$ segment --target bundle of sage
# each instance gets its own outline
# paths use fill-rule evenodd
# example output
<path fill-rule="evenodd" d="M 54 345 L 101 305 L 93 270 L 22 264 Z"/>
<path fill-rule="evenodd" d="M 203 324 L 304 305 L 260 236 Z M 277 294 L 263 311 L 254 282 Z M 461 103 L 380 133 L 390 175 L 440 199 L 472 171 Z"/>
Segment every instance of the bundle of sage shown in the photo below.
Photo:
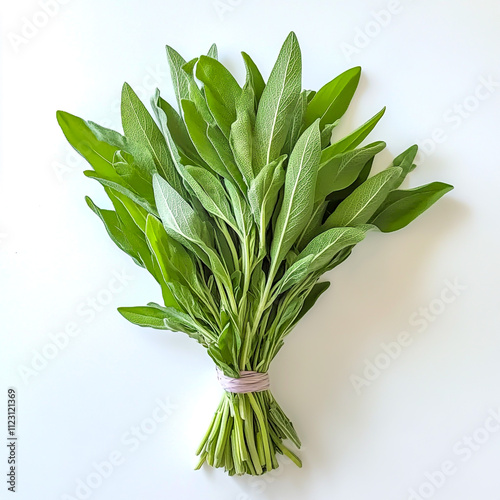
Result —
<path fill-rule="evenodd" d="M 301 446 L 294 427 L 269 390 L 268 370 L 288 334 L 328 287 L 328 281 L 318 282 L 321 275 L 342 263 L 371 228 L 387 233 L 403 228 L 453 187 L 437 181 L 414 189 L 399 189 L 407 174 L 415 167 L 416 145 L 394 158 L 390 166 L 370 176 L 375 155 L 387 146 L 381 141 L 359 146 L 384 114 L 383 109 L 348 136 L 334 139 L 337 124 L 346 111 L 358 85 L 361 70 L 358 66 L 344 72 L 317 91 L 301 90 L 301 52 L 295 34 L 290 33 L 266 82 L 248 54 L 242 52 L 247 79 L 242 86 L 219 61 L 215 44 L 203 55 L 187 62 L 172 48 L 166 48 L 178 109 L 163 99 L 157 89 L 151 101 L 155 120 L 128 84 L 123 85 L 121 108 L 124 135 L 59 110 L 57 119 L 68 141 L 93 167 L 84 174 L 102 183 L 114 209 L 99 208 L 87 197 L 88 205 L 102 221 L 111 239 L 138 264 L 150 272 L 161 288 L 163 304 L 118 308 L 123 317 L 137 325 L 185 333 L 203 346 L 215 363 L 224 391 L 218 409 L 198 449 L 199 463 L 224 468 L 229 473 L 258 475 L 278 467 L 277 454 L 284 454 L 300 467 L 302 462 L 284 441 Z"/>

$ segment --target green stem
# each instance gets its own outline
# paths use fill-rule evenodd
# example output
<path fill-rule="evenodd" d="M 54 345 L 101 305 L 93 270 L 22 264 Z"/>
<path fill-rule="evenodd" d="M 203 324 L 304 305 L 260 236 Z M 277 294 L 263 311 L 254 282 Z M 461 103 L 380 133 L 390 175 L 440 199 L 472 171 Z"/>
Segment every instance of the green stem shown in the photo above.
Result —
<path fill-rule="evenodd" d="M 248 393 L 248 398 L 257 418 L 262 435 L 264 447 L 264 451 L 266 466 L 266 468 L 269 472 L 273 467 L 271 457 L 271 453 L 269 443 L 269 438 L 267 428 L 267 423 L 265 420 L 260 408 L 255 399 L 253 393 Z"/>
<path fill-rule="evenodd" d="M 229 232 L 225 223 L 221 221 L 222 222 L 218 225 L 226 239 L 232 255 L 235 269 L 239 271 L 239 260 L 238 253 L 234 244 L 234 242 Z"/>
<path fill-rule="evenodd" d="M 207 441 L 209 436 L 211 433 L 213 427 L 216 420 L 217 412 L 216 412 L 213 417 L 211 423 L 200 444 L 196 452 L 197 457 L 201 453 Z"/>
<path fill-rule="evenodd" d="M 217 467 L 222 461 L 222 451 L 225 445 L 225 440 L 227 436 L 228 432 L 228 428 L 227 423 L 229 415 L 229 408 L 228 397 L 224 398 L 222 417 L 220 426 L 221 430 L 218 437 L 216 446 L 215 450 L 214 461 Z"/>
<path fill-rule="evenodd" d="M 287 436 L 291 436 L 294 443 L 301 445 L 291 423 L 279 407 L 269 391 L 239 394 L 224 393 L 211 425 L 207 431 L 198 449 L 200 458 L 196 468 L 200 468 L 205 462 L 214 467 L 224 467 L 229 475 L 242 474 L 259 475 L 278 467 L 277 453 L 284 454 L 300 466 L 300 459 L 286 447 L 282 441 Z"/>
<path fill-rule="evenodd" d="M 244 430 L 249 451 L 251 459 L 257 475 L 262 474 L 262 469 L 256 445 L 253 427 L 253 419 L 247 417 L 244 422 Z M 247 415 L 250 415 L 249 407 L 246 411 Z M 248 397 L 246 401 L 249 406 Z"/>

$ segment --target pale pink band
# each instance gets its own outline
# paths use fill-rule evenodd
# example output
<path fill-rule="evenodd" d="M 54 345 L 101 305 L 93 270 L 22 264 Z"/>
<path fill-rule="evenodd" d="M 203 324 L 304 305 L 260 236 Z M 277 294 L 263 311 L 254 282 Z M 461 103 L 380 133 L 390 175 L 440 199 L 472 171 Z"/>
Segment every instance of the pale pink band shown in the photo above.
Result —
<path fill-rule="evenodd" d="M 268 373 L 263 373 L 252 371 L 240 371 L 240 378 L 233 378 L 225 375 L 217 368 L 217 377 L 221 385 L 225 391 L 233 393 L 242 393 L 259 392 L 267 390 L 270 386 L 270 382 Z"/>

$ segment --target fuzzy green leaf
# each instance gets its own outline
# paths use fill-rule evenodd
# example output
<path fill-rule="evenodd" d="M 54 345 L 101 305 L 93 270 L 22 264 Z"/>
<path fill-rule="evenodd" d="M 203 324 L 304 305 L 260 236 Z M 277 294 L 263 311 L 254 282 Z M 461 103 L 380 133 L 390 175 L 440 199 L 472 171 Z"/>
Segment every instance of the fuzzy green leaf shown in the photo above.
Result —
<path fill-rule="evenodd" d="M 136 307 L 119 307 L 118 312 L 126 319 L 133 324 L 144 327 L 151 327 L 156 329 L 167 330 L 170 328 L 166 326 L 165 321 L 166 316 L 163 311 L 153 307 L 143 306 L 138 306 Z"/>
<path fill-rule="evenodd" d="M 338 252 L 349 246 L 354 245 L 363 240 L 370 226 L 360 227 L 336 227 L 328 230 L 320 234 L 313 239 L 298 256 L 298 261 L 302 260 L 312 255 L 312 259 L 309 266 L 309 271 L 316 271 L 320 270 L 328 264 Z"/>
<path fill-rule="evenodd" d="M 453 189 L 453 186 L 440 182 L 434 182 L 429 184 L 408 190 L 397 190 L 390 192 L 383 204 L 377 211 L 372 218 L 371 223 L 378 227 L 383 232 L 390 232 L 398 230 L 406 226 L 429 208 L 445 194 Z"/>
<path fill-rule="evenodd" d="M 314 96 L 308 105 L 305 117 L 305 126 L 307 126 L 319 118 L 321 130 L 327 124 L 332 123 L 341 118 L 347 109 L 357 88 L 359 82 L 361 71 L 360 66 L 349 69 L 323 86 Z"/>
<path fill-rule="evenodd" d="M 113 166 L 113 160 L 117 151 L 122 150 L 128 150 L 128 145 L 126 139 L 117 132 L 100 126 L 92 122 L 84 120 L 67 112 L 57 111 L 56 118 L 66 138 L 73 148 L 86 159 L 98 174 L 109 179 L 119 183 L 121 182 L 120 176 L 116 172 Z"/>
<path fill-rule="evenodd" d="M 236 223 L 232 213 L 227 194 L 222 184 L 217 177 L 213 175 L 208 171 L 200 167 L 188 166 L 186 168 L 188 175 L 186 179 L 205 209 L 212 214 L 228 223 L 231 227 L 236 228 Z"/>
<path fill-rule="evenodd" d="M 402 184 L 406 177 L 416 166 L 413 162 L 416 156 L 418 151 L 418 145 L 413 145 L 395 158 L 393 161 L 391 166 L 396 166 L 402 169 L 401 175 L 395 184 L 394 189 L 398 188 Z"/>
<path fill-rule="evenodd" d="M 388 194 L 392 189 L 402 170 L 398 167 L 390 167 L 367 180 L 355 190 L 344 200 L 340 204 L 327 220 L 324 225 L 324 229 L 329 229 L 335 227 L 355 226 L 366 223 L 384 201 Z"/>
<path fill-rule="evenodd" d="M 207 244 L 211 244 L 210 234 L 201 218 L 185 200 L 163 179 L 158 175 L 154 175 L 153 181 L 154 192 L 159 214 L 167 233 L 186 247 L 198 254 L 197 249 L 202 248 Z"/>
<path fill-rule="evenodd" d="M 210 48 L 208 52 L 207 51 L 207 56 L 212 58 L 218 60 L 218 49 L 216 44 L 214 43 L 213 43 Z"/>
<path fill-rule="evenodd" d="M 304 228 L 312 212 L 314 194 L 321 150 L 319 126 L 319 120 L 317 120 L 301 136 L 291 154 L 286 173 L 285 182 L 284 196 L 279 215 L 277 219 L 270 253 L 273 264 L 278 265 L 282 260 Z"/>
<path fill-rule="evenodd" d="M 341 153 L 320 164 L 315 195 L 315 201 L 322 201 L 332 192 L 344 189 L 354 182 L 367 162 L 386 147 L 385 142 L 380 141 L 361 148 Z"/>
<path fill-rule="evenodd" d="M 258 176 L 252 182 L 248 194 L 249 203 L 256 223 L 259 229 L 260 239 L 261 251 L 265 250 L 266 231 L 276 204 L 277 198 L 285 180 L 285 172 L 283 167 L 283 163 L 287 156 L 283 155 L 262 169 Z"/>
<path fill-rule="evenodd" d="M 182 68 L 186 62 L 179 53 L 175 51 L 172 47 L 168 46 L 166 48 L 167 58 L 170 69 L 171 79 L 173 83 L 176 98 L 180 112 L 182 112 L 182 107 L 181 103 L 183 99 L 189 99 L 189 87 L 190 85 L 188 76 Z"/>
<path fill-rule="evenodd" d="M 151 155 L 158 171 L 166 181 L 173 186 L 178 192 L 182 192 L 182 181 L 176 169 L 173 164 L 165 139 L 157 125 L 143 104 L 129 85 L 126 82 L 123 87 L 121 108 L 122 114 L 122 123 L 125 136 L 144 147 Z"/>
<path fill-rule="evenodd" d="M 229 140 L 231 149 L 236 163 L 244 179 L 247 186 L 249 186 L 254 177 L 252 162 L 253 148 L 253 128 L 255 120 L 254 103 L 254 92 L 250 86 L 245 85 L 239 97 L 236 101 L 236 121 L 232 122 Z"/>
<path fill-rule="evenodd" d="M 264 89 L 265 87 L 265 82 L 258 68 L 254 62 L 248 54 L 242 51 L 242 55 L 246 69 L 247 74 L 246 79 L 247 83 L 253 90 L 256 106 L 257 107 Z"/>
<path fill-rule="evenodd" d="M 259 103 L 255 126 L 255 146 L 254 155 L 256 172 L 279 156 L 287 135 L 291 120 L 293 110 L 301 90 L 301 52 L 295 35 L 292 31 L 287 38 L 281 50 L 275 65 L 272 71 Z"/>
<path fill-rule="evenodd" d="M 209 124 L 203 118 L 192 101 L 183 99 L 182 104 L 186 125 L 190 136 L 199 154 L 207 163 L 213 171 L 226 178 L 230 177 L 229 173 L 217 152 L 209 137 Z"/>
<path fill-rule="evenodd" d="M 177 111 L 166 101 L 160 97 L 158 88 L 152 100 L 152 106 L 157 115 L 158 120 L 161 124 L 162 120 L 158 113 L 159 110 L 163 111 L 165 118 L 165 122 L 171 141 L 171 146 L 176 148 L 180 156 L 185 158 L 187 162 L 196 165 L 204 165 L 203 161 L 199 155 L 189 135 L 184 121 Z M 170 147 L 168 137 L 165 138 L 172 157 L 176 156 L 172 152 L 172 148 Z M 163 130 L 164 135 L 167 135 L 167 131 Z"/>
<path fill-rule="evenodd" d="M 338 154 L 355 148 L 363 141 L 374 128 L 384 114 L 386 109 L 385 107 L 364 124 L 347 136 L 340 140 L 332 144 L 323 151 L 322 156 L 322 163 L 327 160 Z"/>
<path fill-rule="evenodd" d="M 117 215 L 115 211 L 102 209 L 95 205 L 95 204 L 89 197 L 85 197 L 87 204 L 96 215 L 100 218 L 104 225 L 108 234 L 114 243 L 123 251 L 132 257 L 132 258 L 138 265 L 142 265 L 139 254 L 137 252 L 128 240 Z"/>
<path fill-rule="evenodd" d="M 204 85 L 205 96 L 208 106 L 218 125 L 227 138 L 230 132 L 232 123 L 236 120 L 236 102 L 241 93 L 241 89 L 235 79 L 227 69 L 219 62 L 215 59 L 205 56 L 201 56 L 198 61 L 196 67 L 196 76 Z"/>

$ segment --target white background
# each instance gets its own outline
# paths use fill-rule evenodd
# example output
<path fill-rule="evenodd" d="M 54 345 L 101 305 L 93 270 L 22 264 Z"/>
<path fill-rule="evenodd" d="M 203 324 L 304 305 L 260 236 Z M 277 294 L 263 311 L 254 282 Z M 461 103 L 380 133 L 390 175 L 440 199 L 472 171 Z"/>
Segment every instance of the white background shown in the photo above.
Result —
<path fill-rule="evenodd" d="M 492 417 L 500 408 L 499 256 L 500 163 L 498 159 L 500 97 L 499 36 L 500 4 L 494 0 L 346 1 L 182 0 L 64 0 L 47 20 L 38 0 L 2 4 L 2 99 L 0 225 L 2 380 L 0 437 L 5 435 L 6 391 L 10 385 L 18 390 L 18 493 L 14 496 L 0 483 L 0 497 L 37 500 L 80 498 L 115 500 L 203 499 L 232 500 L 285 499 L 386 500 L 433 498 L 444 500 L 499 500 L 500 426 Z M 142 329 L 126 322 L 115 310 L 119 305 L 141 305 L 161 297 L 153 280 L 115 247 L 82 198 L 89 193 L 99 206 L 107 204 L 100 185 L 82 175 L 86 164 L 73 153 L 56 124 L 55 111 L 61 109 L 108 126 L 120 127 L 118 101 L 123 80 L 129 82 L 146 102 L 156 86 L 172 101 L 164 45 L 169 43 L 188 60 L 218 43 L 221 59 L 242 80 L 244 73 L 239 50 L 250 53 L 267 77 L 284 38 L 293 28 L 303 50 L 304 87 L 316 89 L 348 67 L 362 65 L 363 75 L 356 99 L 343 121 L 341 131 L 351 130 L 387 104 L 387 113 L 369 140 L 387 140 L 388 146 L 376 165 L 379 169 L 414 142 L 426 149 L 408 183 L 409 187 L 441 179 L 457 188 L 407 229 L 388 235 L 372 234 L 343 265 L 329 275 L 334 284 L 288 339 L 271 370 L 273 391 L 303 439 L 302 470 L 287 463 L 279 471 L 259 479 L 227 477 L 221 470 L 193 471 L 195 449 L 221 396 L 211 361 L 199 346 L 181 335 Z M 383 349 L 403 332 L 411 341 L 389 360 Z M 137 447 L 131 439 L 135 425 L 149 432 Z M 122 458 L 112 471 L 94 468 L 111 457 Z M 2 444 L 0 472 L 6 474 L 6 447 Z M 168 417 L 159 405 L 159 400 L 169 407 Z M 444 464 L 449 474 L 436 473 Z M 93 489 L 76 486 L 89 481 Z M 32 20 L 41 27 L 25 27 Z"/>

